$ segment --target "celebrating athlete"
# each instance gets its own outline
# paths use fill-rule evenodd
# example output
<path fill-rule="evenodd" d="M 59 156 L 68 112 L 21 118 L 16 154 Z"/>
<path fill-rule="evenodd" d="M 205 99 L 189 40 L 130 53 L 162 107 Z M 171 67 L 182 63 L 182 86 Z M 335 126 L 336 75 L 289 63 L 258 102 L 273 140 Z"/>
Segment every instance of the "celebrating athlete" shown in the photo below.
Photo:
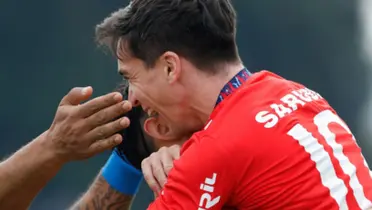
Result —
<path fill-rule="evenodd" d="M 99 42 L 112 50 L 118 59 L 119 72 L 130 82 L 129 101 L 135 106 L 140 106 L 152 116 L 145 123 L 145 130 L 158 121 L 168 125 L 168 129 L 156 129 L 164 135 L 174 135 L 183 136 L 191 132 L 197 132 L 182 146 L 180 159 L 174 162 L 174 168 L 169 172 L 168 179 L 159 197 L 150 205 L 149 209 L 220 209 L 224 207 L 243 209 L 364 209 L 371 207 L 372 191 L 372 182 L 368 167 L 354 138 L 347 126 L 325 100 L 317 93 L 297 83 L 287 80 L 267 71 L 252 74 L 245 68 L 239 57 L 235 40 L 236 28 L 235 12 L 229 0 L 197 0 L 191 1 L 171 0 L 133 0 L 129 6 L 113 14 L 97 27 L 97 37 Z"/>

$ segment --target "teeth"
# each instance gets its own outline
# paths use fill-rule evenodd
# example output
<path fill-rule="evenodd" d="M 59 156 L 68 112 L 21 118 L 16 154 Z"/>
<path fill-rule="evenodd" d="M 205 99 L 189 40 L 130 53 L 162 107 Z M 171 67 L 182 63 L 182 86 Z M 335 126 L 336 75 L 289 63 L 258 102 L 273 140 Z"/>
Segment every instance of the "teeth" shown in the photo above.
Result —
<path fill-rule="evenodd" d="M 158 115 L 157 114 L 157 112 L 151 109 L 150 108 L 147 112 L 148 116 L 151 117 Z"/>

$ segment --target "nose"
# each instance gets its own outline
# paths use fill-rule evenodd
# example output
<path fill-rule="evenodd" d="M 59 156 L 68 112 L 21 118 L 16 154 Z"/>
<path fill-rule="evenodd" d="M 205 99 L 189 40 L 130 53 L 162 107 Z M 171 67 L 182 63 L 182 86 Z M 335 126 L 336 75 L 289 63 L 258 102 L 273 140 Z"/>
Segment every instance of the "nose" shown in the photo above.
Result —
<path fill-rule="evenodd" d="M 140 103 L 136 97 L 135 94 L 135 92 L 131 86 L 129 86 L 128 97 L 128 99 L 131 103 L 133 107 L 139 106 L 140 104 Z"/>

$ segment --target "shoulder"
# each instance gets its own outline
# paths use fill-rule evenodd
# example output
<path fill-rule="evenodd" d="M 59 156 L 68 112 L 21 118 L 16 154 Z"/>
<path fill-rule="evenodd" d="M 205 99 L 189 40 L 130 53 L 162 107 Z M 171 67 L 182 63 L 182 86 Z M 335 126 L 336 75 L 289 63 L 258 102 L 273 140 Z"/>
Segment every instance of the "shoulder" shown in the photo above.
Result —
<path fill-rule="evenodd" d="M 263 71 L 253 75 L 243 86 L 234 93 L 219 104 L 212 113 L 210 121 L 208 122 L 204 132 L 216 139 L 224 139 L 229 138 L 228 142 L 234 139 L 251 139 L 265 133 L 265 122 L 269 125 L 277 123 L 278 119 L 271 115 L 271 106 L 276 103 L 280 102 L 283 97 L 286 98 L 286 94 L 291 93 L 292 89 L 304 86 L 297 85 L 274 74 L 267 71 Z M 246 145 L 249 142 L 245 142 Z"/>
<path fill-rule="evenodd" d="M 222 205 L 229 200 L 237 183 L 235 178 L 231 175 L 236 167 L 233 167 L 234 163 L 230 154 L 222 147 L 215 144 L 215 139 L 209 136 L 201 135 L 194 135 L 183 149 L 181 156 L 179 160 L 174 161 L 174 166 L 168 175 L 168 181 L 164 188 L 160 201 L 174 205 L 182 206 L 186 209 L 190 209 L 196 207 L 202 207 L 206 205 L 214 209 L 221 209 Z M 206 197 L 212 198 L 207 200 L 207 204 L 204 205 Z"/>
<path fill-rule="evenodd" d="M 295 112 L 300 109 L 309 111 L 314 111 L 322 109 L 332 109 L 324 98 L 318 93 L 308 88 L 303 85 L 290 80 L 287 80 L 273 73 L 266 71 L 261 71 L 261 72 L 254 74 L 250 80 L 230 98 L 220 107 L 221 111 L 219 111 L 218 117 L 223 118 L 224 125 L 233 123 L 234 125 L 243 123 L 252 127 L 258 126 L 266 128 L 273 128 L 284 118 L 293 117 L 303 113 L 304 112 Z"/>
<path fill-rule="evenodd" d="M 181 158 L 175 162 L 175 168 L 180 167 L 194 168 L 200 170 L 200 165 L 209 166 L 208 168 L 222 168 L 228 166 L 223 164 L 229 162 L 231 158 L 231 151 L 227 148 L 225 146 L 220 140 L 214 137 L 209 135 L 206 132 L 202 131 L 201 132 L 195 133 L 183 146 L 181 150 Z"/>
<path fill-rule="evenodd" d="M 203 132 L 214 138 L 213 147 L 221 147 L 230 154 L 238 161 L 258 161 L 263 159 L 267 159 L 271 161 L 278 157 L 287 155 L 289 149 L 296 153 L 299 148 L 297 143 L 291 139 L 287 133 L 294 124 L 300 119 L 308 117 L 309 113 L 314 113 L 329 106 L 323 98 L 317 93 L 307 88 L 300 84 L 284 79 L 272 73 L 264 71 L 253 75 L 246 85 L 224 101 L 217 108 L 216 113 L 211 119 L 206 128 Z"/>

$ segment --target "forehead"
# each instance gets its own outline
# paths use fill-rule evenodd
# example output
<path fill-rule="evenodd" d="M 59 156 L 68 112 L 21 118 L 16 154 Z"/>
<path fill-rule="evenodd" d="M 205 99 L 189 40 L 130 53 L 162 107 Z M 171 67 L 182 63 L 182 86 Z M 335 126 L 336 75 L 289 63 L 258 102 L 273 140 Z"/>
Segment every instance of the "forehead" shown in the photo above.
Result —
<path fill-rule="evenodd" d="M 135 58 L 132 55 L 132 54 L 129 49 L 128 43 L 125 39 L 121 38 L 120 37 L 117 41 L 116 46 L 116 56 L 118 60 L 118 67 L 125 67 L 131 65 L 131 64 Z"/>
<path fill-rule="evenodd" d="M 118 68 L 118 72 L 119 74 L 123 74 L 127 73 L 132 59 L 131 59 L 132 57 L 128 51 L 127 44 L 120 38 L 117 42 L 116 51 Z"/>
<path fill-rule="evenodd" d="M 119 57 L 117 61 L 118 69 L 118 73 L 124 76 L 126 76 L 138 73 L 140 71 L 145 70 L 145 66 L 143 62 L 139 59 L 135 58 L 131 57 L 133 58 L 120 59 Z"/>
<path fill-rule="evenodd" d="M 118 46 L 117 51 L 117 57 L 118 73 L 124 75 L 130 74 L 134 72 L 135 71 L 142 69 L 145 67 L 143 62 L 139 59 L 132 56 L 125 48 Z"/>

